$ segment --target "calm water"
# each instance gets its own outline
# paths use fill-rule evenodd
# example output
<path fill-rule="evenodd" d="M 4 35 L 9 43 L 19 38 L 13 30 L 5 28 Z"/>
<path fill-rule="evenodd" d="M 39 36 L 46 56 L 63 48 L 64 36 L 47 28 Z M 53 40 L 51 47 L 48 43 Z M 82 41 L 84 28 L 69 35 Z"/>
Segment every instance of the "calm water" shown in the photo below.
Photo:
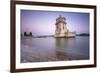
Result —
<path fill-rule="evenodd" d="M 84 60 L 89 59 L 89 36 L 77 36 L 74 38 L 56 38 L 52 37 L 38 38 L 23 38 L 21 41 L 21 62 L 38 62 L 53 61 L 63 61 L 67 60 L 65 61 L 70 60 Z"/>

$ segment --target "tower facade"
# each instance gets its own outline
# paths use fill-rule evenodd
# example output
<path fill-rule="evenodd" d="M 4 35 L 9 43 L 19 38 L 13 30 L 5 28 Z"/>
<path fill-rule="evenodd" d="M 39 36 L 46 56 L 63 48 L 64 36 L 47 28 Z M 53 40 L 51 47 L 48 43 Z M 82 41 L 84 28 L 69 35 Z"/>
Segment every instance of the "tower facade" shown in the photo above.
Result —
<path fill-rule="evenodd" d="M 56 25 L 55 35 L 53 36 L 58 37 L 66 37 L 75 36 L 75 33 L 73 32 L 69 32 L 67 25 L 66 18 L 60 15 L 56 20 L 56 22 L 55 27 Z"/>

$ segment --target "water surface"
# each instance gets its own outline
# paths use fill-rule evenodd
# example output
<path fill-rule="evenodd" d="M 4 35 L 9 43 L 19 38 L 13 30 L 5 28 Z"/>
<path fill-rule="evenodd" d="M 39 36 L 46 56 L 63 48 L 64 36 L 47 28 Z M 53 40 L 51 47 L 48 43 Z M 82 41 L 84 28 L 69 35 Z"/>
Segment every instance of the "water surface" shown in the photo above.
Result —
<path fill-rule="evenodd" d="M 32 38 L 22 38 L 21 41 L 21 62 L 40 62 L 55 61 L 62 61 L 77 60 L 85 60 L 89 59 L 89 36 L 77 36 L 74 38 L 56 38 L 52 37 Z"/>

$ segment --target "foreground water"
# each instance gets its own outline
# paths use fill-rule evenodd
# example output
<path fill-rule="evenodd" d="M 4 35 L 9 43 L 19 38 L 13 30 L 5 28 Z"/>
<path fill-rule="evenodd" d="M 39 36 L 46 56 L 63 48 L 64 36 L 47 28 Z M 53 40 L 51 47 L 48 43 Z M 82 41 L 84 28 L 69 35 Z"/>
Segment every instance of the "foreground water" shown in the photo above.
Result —
<path fill-rule="evenodd" d="M 74 38 L 56 38 L 52 37 L 36 38 L 22 38 L 21 43 L 21 60 L 22 64 L 24 62 L 40 62 L 55 61 L 61 61 L 76 60 L 85 60 L 89 59 L 89 36 L 78 36 Z"/>

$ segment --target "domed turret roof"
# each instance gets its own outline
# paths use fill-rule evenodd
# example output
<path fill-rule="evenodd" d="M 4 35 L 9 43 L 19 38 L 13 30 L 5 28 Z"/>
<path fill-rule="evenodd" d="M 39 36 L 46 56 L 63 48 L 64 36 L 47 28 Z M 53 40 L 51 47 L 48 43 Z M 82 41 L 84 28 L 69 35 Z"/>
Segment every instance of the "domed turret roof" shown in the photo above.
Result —
<path fill-rule="evenodd" d="M 56 24 L 60 23 L 61 22 L 65 24 L 66 24 L 66 18 L 60 15 L 59 16 L 56 20 Z"/>
<path fill-rule="evenodd" d="M 66 20 L 66 18 L 60 15 L 59 16 L 56 20 L 60 20 L 61 19 Z"/>

